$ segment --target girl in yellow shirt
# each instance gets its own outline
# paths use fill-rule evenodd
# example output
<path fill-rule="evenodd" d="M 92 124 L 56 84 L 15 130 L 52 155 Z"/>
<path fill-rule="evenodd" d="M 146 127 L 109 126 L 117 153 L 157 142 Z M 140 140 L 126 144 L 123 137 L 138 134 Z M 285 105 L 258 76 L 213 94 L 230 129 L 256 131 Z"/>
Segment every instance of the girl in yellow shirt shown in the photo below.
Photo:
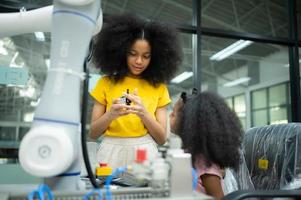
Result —
<path fill-rule="evenodd" d="M 96 66 L 106 75 L 100 79 L 91 94 L 95 101 L 92 113 L 91 128 L 90 138 L 96 139 L 103 136 L 97 155 L 98 162 L 107 163 L 113 168 L 127 165 L 132 163 L 135 158 L 135 152 L 137 148 L 146 148 L 149 160 L 153 158 L 157 155 L 157 144 L 161 145 L 165 143 L 167 136 L 166 130 L 167 116 L 167 106 L 170 102 L 170 100 L 166 84 L 174 75 L 181 60 L 181 55 L 177 32 L 174 28 L 168 25 L 153 21 L 147 22 L 129 14 L 123 15 L 115 15 L 110 17 L 107 24 L 97 36 L 93 60 Z"/>

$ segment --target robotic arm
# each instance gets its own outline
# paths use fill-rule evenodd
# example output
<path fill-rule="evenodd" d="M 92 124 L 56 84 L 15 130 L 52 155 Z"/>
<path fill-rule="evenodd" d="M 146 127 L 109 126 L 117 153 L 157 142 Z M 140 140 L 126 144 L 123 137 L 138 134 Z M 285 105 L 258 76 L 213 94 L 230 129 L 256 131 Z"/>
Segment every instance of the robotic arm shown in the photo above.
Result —
<path fill-rule="evenodd" d="M 50 32 L 51 20 L 51 16 L 53 8 L 53 6 L 49 6 L 45 7 L 29 11 L 24 10 L 26 9 L 21 8 L 19 13 L 1 13 L 0 16 L 1 20 L 0 21 L 0 27 L 2 27 L 1 31 L 0 32 L 0 38 L 15 35 L 35 32 L 37 31 Z"/>
<path fill-rule="evenodd" d="M 0 32 L 0 38 L 16 35 L 35 32 L 38 31 L 47 32 L 51 32 L 51 26 L 53 6 L 48 6 L 33 10 L 27 12 L 25 8 L 20 8 L 20 12 L 16 13 L 0 13 L 0 27 L 2 28 Z M 95 28 L 94 27 L 93 35 L 97 34 L 100 30 L 102 26 L 102 12 L 100 8 Z M 67 5 L 79 5 L 78 1 Z M 79 1 L 83 3 L 85 1 Z"/>
<path fill-rule="evenodd" d="M 46 17 L 52 13 L 51 38 L 51 49 L 50 66 L 45 84 L 39 105 L 36 110 L 34 120 L 31 129 L 25 136 L 21 142 L 19 152 L 19 159 L 22 166 L 25 171 L 35 176 L 44 177 L 45 182 L 53 189 L 66 190 L 73 190 L 80 189 L 80 160 L 81 156 L 80 141 L 80 85 L 81 81 L 86 76 L 83 72 L 83 64 L 88 51 L 90 41 L 93 35 L 99 31 L 101 27 L 102 21 L 101 0 L 54 0 L 53 10 L 49 7 L 27 12 L 23 12 L 16 14 L 5 14 L 6 20 L 9 24 L 5 26 L 1 25 L 2 29 L 1 37 L 40 30 L 44 31 L 48 30 L 47 24 L 50 21 L 51 17 Z M 22 25 L 23 30 L 5 28 L 16 24 L 15 22 L 9 23 L 9 19 L 26 22 L 31 20 L 31 18 L 35 18 L 30 24 Z M 41 19 L 46 19 L 45 24 L 41 23 Z M 44 18 L 39 19 L 40 14 L 44 16 Z M 37 23 L 31 24 L 38 19 Z M 42 25 L 39 30 L 38 24 Z"/>

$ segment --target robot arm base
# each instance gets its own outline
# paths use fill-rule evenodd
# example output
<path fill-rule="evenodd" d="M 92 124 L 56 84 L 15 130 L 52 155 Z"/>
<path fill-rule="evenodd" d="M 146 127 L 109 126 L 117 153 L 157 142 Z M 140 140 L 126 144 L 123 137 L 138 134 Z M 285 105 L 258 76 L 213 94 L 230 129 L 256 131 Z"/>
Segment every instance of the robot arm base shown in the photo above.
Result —
<path fill-rule="evenodd" d="M 55 127 L 47 125 L 42 125 L 32 128 L 24 137 L 20 146 L 19 156 L 20 162 L 25 171 L 31 174 L 41 177 L 49 177 L 57 175 L 62 173 L 68 169 L 73 161 L 75 157 L 75 152 L 72 142 L 65 129 Z"/>

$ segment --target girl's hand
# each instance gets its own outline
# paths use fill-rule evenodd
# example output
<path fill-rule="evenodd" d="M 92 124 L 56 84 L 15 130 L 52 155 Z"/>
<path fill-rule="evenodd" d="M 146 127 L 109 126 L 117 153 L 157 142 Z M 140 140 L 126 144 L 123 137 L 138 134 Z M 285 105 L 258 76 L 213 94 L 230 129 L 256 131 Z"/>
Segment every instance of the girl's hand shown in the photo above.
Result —
<path fill-rule="evenodd" d="M 108 113 L 110 117 L 110 119 L 114 120 L 115 119 L 121 116 L 126 115 L 130 113 L 129 110 L 129 106 L 125 105 L 121 103 L 120 103 L 119 99 L 114 99 L 111 107 L 109 111 L 108 112 Z"/>
<path fill-rule="evenodd" d="M 128 106 L 128 112 L 134 114 L 138 115 L 139 117 L 143 117 L 146 113 L 147 115 L 147 110 L 145 108 L 141 99 L 138 95 L 138 90 L 139 89 L 135 88 L 133 94 L 128 94 L 124 93 L 123 95 L 130 100 L 131 100 L 132 104 L 131 106 Z"/>

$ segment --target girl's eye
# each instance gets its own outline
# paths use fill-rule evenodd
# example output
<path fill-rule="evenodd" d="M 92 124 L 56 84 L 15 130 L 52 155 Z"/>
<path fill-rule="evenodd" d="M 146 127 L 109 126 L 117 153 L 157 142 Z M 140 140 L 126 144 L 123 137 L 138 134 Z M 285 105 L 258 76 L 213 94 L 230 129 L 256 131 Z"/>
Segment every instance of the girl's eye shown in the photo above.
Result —
<path fill-rule="evenodd" d="M 129 55 L 133 56 L 137 55 L 133 52 L 128 52 Z"/>

